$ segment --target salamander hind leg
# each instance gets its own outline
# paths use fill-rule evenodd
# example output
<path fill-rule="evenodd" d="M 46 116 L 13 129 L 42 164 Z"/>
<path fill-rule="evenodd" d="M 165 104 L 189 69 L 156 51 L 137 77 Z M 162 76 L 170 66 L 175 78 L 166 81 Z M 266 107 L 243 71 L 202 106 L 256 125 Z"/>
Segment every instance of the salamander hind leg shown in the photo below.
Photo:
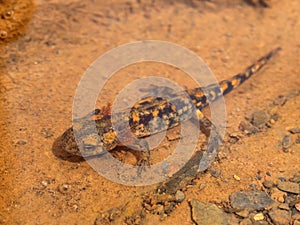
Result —
<path fill-rule="evenodd" d="M 150 165 L 150 151 L 149 146 L 146 140 L 140 139 L 138 139 L 137 144 L 140 148 L 140 155 L 139 159 L 136 164 L 137 167 L 138 165 L 138 175 L 140 176 L 142 173 L 142 171 L 145 171 L 147 166 L 149 169 Z"/>

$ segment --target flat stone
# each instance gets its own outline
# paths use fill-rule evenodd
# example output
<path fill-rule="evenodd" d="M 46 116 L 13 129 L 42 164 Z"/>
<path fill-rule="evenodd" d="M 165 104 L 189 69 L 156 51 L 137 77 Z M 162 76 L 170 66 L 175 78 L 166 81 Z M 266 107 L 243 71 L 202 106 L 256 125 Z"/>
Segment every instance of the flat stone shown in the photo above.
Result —
<path fill-rule="evenodd" d="M 249 216 L 249 211 L 247 210 L 241 210 L 243 211 L 238 211 L 234 214 L 236 214 L 244 218 L 250 217 Z"/>
<path fill-rule="evenodd" d="M 284 203 L 283 203 L 279 205 L 278 204 L 278 208 L 284 210 L 289 211 L 290 209 L 288 204 Z"/>
<path fill-rule="evenodd" d="M 228 225 L 229 221 L 229 216 L 225 213 L 214 204 L 201 202 L 193 198 L 190 202 L 191 207 L 192 211 L 192 218 L 197 225 L 217 225 L 215 224 L 222 225 Z"/>
<path fill-rule="evenodd" d="M 219 169 L 209 169 L 208 171 L 213 177 L 218 178 L 220 176 L 221 172 Z"/>
<path fill-rule="evenodd" d="M 296 194 L 300 194 L 300 190 L 299 185 L 298 183 L 290 182 L 283 182 L 279 181 L 277 185 L 278 189 L 282 190 L 283 191 Z"/>
<path fill-rule="evenodd" d="M 293 140 L 291 135 L 285 135 L 283 138 L 282 143 L 282 147 L 286 149 L 290 147 L 291 147 L 292 143 L 293 145 Z"/>
<path fill-rule="evenodd" d="M 255 111 L 252 115 L 252 119 L 251 121 L 254 126 L 258 127 L 264 125 L 269 121 L 270 117 L 270 115 L 266 112 L 268 111 L 262 110 L 259 110 Z"/>
<path fill-rule="evenodd" d="M 260 210 L 261 210 L 266 208 L 274 204 L 274 202 L 265 192 L 256 190 L 251 190 L 247 191 L 242 191 L 234 193 L 230 195 L 230 200 L 231 206 L 235 209 L 239 210 L 240 209 Z"/>
<path fill-rule="evenodd" d="M 272 221 L 275 225 L 285 225 L 289 224 L 289 223 L 291 219 L 291 212 L 289 211 L 278 209 L 273 209 L 269 211 L 268 214 L 270 217 Z"/>
<path fill-rule="evenodd" d="M 291 128 L 293 129 L 289 129 L 289 132 L 293 134 L 295 134 L 300 133 L 300 128 Z"/>
<path fill-rule="evenodd" d="M 272 181 L 265 181 L 264 180 L 263 185 L 265 188 L 270 188 L 274 186 L 274 185 Z"/>

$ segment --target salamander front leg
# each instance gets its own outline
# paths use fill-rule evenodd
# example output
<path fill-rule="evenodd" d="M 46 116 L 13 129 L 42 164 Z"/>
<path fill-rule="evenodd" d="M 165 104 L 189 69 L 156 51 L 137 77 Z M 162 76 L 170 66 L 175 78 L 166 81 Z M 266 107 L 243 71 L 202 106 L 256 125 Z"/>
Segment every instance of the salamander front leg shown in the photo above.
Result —
<path fill-rule="evenodd" d="M 146 170 L 146 167 L 150 167 L 150 149 L 147 141 L 143 139 L 136 139 L 133 144 L 130 145 L 139 147 L 138 148 L 138 150 L 134 150 L 133 152 L 136 156 L 138 160 L 137 161 L 135 165 L 138 166 L 138 174 L 139 176 L 143 173 L 141 172 Z"/>
<path fill-rule="evenodd" d="M 207 151 L 204 152 L 199 164 L 198 172 L 202 172 L 206 170 L 210 164 L 214 161 L 218 154 L 220 149 L 220 146 L 222 142 L 222 138 L 216 126 L 206 117 L 203 114 L 200 110 L 197 110 L 197 113 L 200 124 L 200 130 L 209 138 Z"/>

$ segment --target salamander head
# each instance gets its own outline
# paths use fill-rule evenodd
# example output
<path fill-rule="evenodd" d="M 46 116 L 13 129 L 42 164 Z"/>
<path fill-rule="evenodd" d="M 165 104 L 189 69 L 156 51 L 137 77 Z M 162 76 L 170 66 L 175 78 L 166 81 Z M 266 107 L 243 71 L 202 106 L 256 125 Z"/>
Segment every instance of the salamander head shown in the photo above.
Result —
<path fill-rule="evenodd" d="M 63 135 L 63 149 L 70 154 L 84 157 L 88 157 L 92 156 L 101 155 L 107 152 L 104 147 L 97 134 L 91 134 L 84 136 L 75 139 L 73 128 L 69 128 Z"/>
<path fill-rule="evenodd" d="M 101 140 L 101 138 L 95 130 L 96 129 L 91 129 L 91 125 L 93 124 L 95 128 L 95 123 L 93 122 L 94 123 L 89 123 L 79 124 L 73 123 L 73 127 L 70 128 L 65 131 L 62 136 L 63 148 L 65 151 L 71 154 L 80 156 L 84 157 L 88 157 L 92 156 L 101 155 L 107 152 Z M 75 135 L 76 133 L 76 137 L 75 139 Z"/>

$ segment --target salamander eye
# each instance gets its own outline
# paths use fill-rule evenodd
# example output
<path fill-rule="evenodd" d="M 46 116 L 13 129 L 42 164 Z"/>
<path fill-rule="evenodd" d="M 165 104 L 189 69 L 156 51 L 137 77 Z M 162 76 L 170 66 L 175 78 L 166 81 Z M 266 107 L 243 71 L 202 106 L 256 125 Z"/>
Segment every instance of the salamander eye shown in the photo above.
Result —
<path fill-rule="evenodd" d="M 83 150 L 87 152 L 88 152 L 92 151 L 96 149 L 96 146 L 91 144 L 84 143 L 83 146 Z"/>

